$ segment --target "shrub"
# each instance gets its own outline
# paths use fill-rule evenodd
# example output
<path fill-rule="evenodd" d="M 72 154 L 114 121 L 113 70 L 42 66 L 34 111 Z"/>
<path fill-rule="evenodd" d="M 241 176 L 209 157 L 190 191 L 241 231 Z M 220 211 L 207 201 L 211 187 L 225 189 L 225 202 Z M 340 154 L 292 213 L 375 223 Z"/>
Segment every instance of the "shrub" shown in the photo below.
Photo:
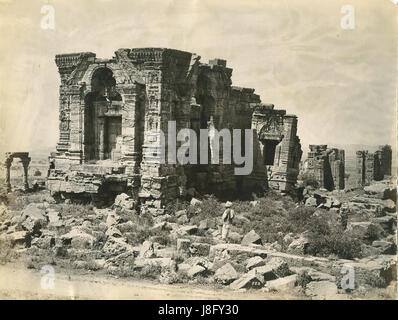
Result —
<path fill-rule="evenodd" d="M 301 179 L 303 182 L 303 184 L 305 187 L 310 186 L 314 187 L 315 189 L 319 187 L 319 184 L 317 180 L 313 174 L 308 173 L 304 173 L 303 175 L 302 173 Z"/>
<path fill-rule="evenodd" d="M 13 250 L 12 246 L 11 241 L 5 240 L 6 239 L 1 239 L 0 242 L 0 264 L 5 264 L 12 261 L 17 258 L 17 254 L 15 250 Z"/>
<path fill-rule="evenodd" d="M 312 255 L 318 256 L 322 256 L 326 257 L 334 254 L 343 259 L 350 259 L 357 258 L 361 257 L 361 243 L 358 239 L 354 238 L 349 234 L 345 233 L 341 230 L 333 230 L 326 234 L 319 233 L 313 232 L 309 234 L 309 240 L 308 253 Z"/>
<path fill-rule="evenodd" d="M 364 238 L 370 241 L 378 240 L 379 239 L 383 237 L 385 233 L 383 229 L 380 225 L 378 225 L 370 224 L 368 228 L 365 233 Z"/>
<path fill-rule="evenodd" d="M 157 279 L 161 273 L 162 271 L 162 267 L 159 265 L 146 265 L 138 272 L 138 276 L 141 278 L 148 279 Z"/>
<path fill-rule="evenodd" d="M 306 288 L 307 284 L 311 282 L 312 280 L 311 276 L 309 275 L 307 271 L 303 271 L 305 272 L 300 272 L 297 277 L 297 279 L 296 281 L 298 286 L 302 287 L 304 289 Z"/>
<path fill-rule="evenodd" d="M 42 175 L 41 171 L 37 169 L 36 171 L 35 169 L 34 176 L 41 176 Z"/>

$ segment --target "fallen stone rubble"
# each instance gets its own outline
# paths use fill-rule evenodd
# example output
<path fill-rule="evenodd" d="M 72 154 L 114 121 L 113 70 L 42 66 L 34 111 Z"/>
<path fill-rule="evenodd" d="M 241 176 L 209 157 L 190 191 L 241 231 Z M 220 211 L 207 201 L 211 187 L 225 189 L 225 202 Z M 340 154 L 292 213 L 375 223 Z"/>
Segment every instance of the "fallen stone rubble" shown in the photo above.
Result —
<path fill-rule="evenodd" d="M 154 224 L 148 227 L 148 236 L 139 244 L 132 243 L 131 238 L 137 227 L 127 216 L 138 214 L 130 208 L 134 205 L 127 195 L 117 196 L 114 207 L 103 209 L 94 209 L 93 213 L 83 217 L 63 214 L 46 202 L 29 204 L 21 211 L 11 211 L 4 205 L 0 205 L 0 214 L 10 216 L 0 226 L 0 241 L 7 241 L 13 249 L 28 255 L 34 255 L 49 249 L 55 257 L 73 260 L 73 266 L 78 269 L 104 270 L 112 274 L 120 274 L 121 270 L 137 272 L 152 272 L 152 276 L 162 283 L 172 283 L 184 280 L 194 283 L 200 281 L 208 284 L 221 285 L 233 290 L 243 290 L 260 289 L 264 291 L 289 291 L 294 290 L 314 299 L 339 298 L 348 292 L 341 286 L 342 268 L 347 265 L 355 269 L 355 288 L 378 287 L 387 288 L 396 278 L 396 226 L 395 203 L 390 199 L 384 199 L 386 192 L 378 188 L 366 190 L 363 195 L 355 196 L 343 203 L 329 194 L 314 193 L 306 198 L 305 205 L 312 205 L 317 207 L 314 215 L 337 214 L 339 210 L 347 210 L 351 218 L 347 225 L 347 232 L 354 232 L 369 243 L 363 247 L 370 254 L 360 259 L 348 260 L 310 256 L 305 253 L 309 242 L 306 234 L 286 234 L 283 238 L 284 245 L 287 249 L 283 252 L 274 244 L 264 242 L 260 235 L 254 230 L 242 234 L 235 230 L 234 243 L 226 243 L 222 241 L 216 223 L 210 219 L 203 220 L 196 224 L 191 224 L 186 211 L 181 210 L 172 215 L 157 218 Z M 367 241 L 369 231 L 380 230 L 380 238 Z M 161 236 L 166 234 L 169 240 L 165 241 Z M 358 220 L 359 215 L 364 219 Z"/>

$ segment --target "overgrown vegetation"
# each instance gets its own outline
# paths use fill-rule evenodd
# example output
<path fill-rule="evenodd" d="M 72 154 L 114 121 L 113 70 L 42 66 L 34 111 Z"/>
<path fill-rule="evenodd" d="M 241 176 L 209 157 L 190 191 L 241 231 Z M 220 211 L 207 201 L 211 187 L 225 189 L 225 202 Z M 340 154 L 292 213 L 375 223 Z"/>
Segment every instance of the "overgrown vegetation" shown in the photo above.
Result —
<path fill-rule="evenodd" d="M 304 187 L 310 186 L 316 189 L 319 188 L 319 184 L 317 180 L 313 174 L 307 172 L 303 174 L 298 178 L 302 180 Z"/>

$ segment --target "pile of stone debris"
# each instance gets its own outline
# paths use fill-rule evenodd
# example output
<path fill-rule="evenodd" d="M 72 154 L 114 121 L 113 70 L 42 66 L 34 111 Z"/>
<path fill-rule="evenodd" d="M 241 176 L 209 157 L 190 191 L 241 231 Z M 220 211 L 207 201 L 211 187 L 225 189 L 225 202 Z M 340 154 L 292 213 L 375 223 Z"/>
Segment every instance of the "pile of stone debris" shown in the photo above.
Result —
<path fill-rule="evenodd" d="M 177 211 L 174 215 L 164 215 L 154 219 L 154 223 L 148 230 L 148 237 L 138 246 L 129 242 L 126 231 L 134 229 L 134 223 L 120 214 L 123 210 L 135 214 L 133 201 L 126 195 L 118 196 L 112 208 L 98 209 L 85 216 L 63 215 L 52 207 L 52 202 L 31 203 L 20 212 L 8 210 L 3 204 L 0 208 L 0 213 L 11 217 L 0 225 L 0 241 L 7 241 L 19 252 L 28 256 L 38 256 L 40 252 L 52 252 L 55 258 L 72 260 L 74 268 L 88 268 L 94 270 L 104 270 L 112 274 L 122 274 L 121 270 L 139 270 L 151 268 L 158 270 L 157 280 L 164 283 L 178 282 L 182 274 L 189 283 L 203 282 L 210 285 L 222 285 L 234 290 L 260 289 L 266 291 L 294 291 L 315 298 L 343 298 L 347 292 L 342 286 L 342 267 L 349 265 L 356 269 L 355 288 L 365 288 L 369 286 L 369 279 L 378 286 L 387 287 L 396 277 L 396 261 L 392 247 L 397 245 L 391 238 L 396 229 L 396 217 L 394 220 L 395 203 L 374 197 L 386 192 L 365 189 L 365 195 L 342 204 L 337 199 L 314 192 L 306 199 L 315 199 L 319 208 L 333 210 L 343 208 L 366 215 L 372 213 L 374 220 L 363 222 L 351 221 L 347 228 L 355 228 L 365 233 L 371 224 L 378 224 L 391 237 L 381 240 L 375 240 L 370 247 L 376 248 L 372 255 L 362 259 L 349 260 L 314 257 L 305 254 L 305 247 L 309 244 L 305 234 L 300 235 L 288 234 L 282 239 L 288 248 L 287 252 L 282 252 L 277 244 L 264 243 L 260 236 L 253 230 L 243 235 L 237 232 L 232 232 L 231 237 L 234 243 L 225 243 L 221 239 L 217 224 L 214 219 L 206 219 L 197 224 L 191 224 L 186 210 Z M 173 241 L 165 244 L 156 236 L 157 232 L 166 232 Z M 201 200 L 193 199 L 193 206 Z"/>

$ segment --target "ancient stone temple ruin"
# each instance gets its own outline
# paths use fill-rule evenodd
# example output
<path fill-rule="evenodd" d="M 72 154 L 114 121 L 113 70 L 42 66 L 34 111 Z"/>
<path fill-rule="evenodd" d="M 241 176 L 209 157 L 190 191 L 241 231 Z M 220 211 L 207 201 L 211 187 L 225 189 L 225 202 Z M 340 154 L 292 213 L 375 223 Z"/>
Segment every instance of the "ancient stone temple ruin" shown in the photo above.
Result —
<path fill-rule="evenodd" d="M 329 190 L 343 190 L 345 186 L 345 154 L 344 150 L 333 148 L 327 148 L 327 145 L 310 145 L 310 151 L 307 158 L 305 171 L 313 176 L 319 184 L 319 187 Z"/>
<path fill-rule="evenodd" d="M 264 105 L 252 89 L 232 86 L 232 69 L 226 66 L 226 60 L 216 59 L 201 64 L 199 56 L 188 52 L 157 48 L 140 48 L 136 49 L 118 49 L 112 59 L 98 59 L 94 53 L 58 54 L 55 59 L 61 78 L 59 102 L 59 124 L 60 134 L 53 166 L 49 171 L 48 187 L 53 194 L 66 196 L 99 198 L 125 192 L 136 198 L 144 208 L 153 213 L 161 213 L 167 202 L 178 197 L 185 197 L 186 191 L 194 188 L 197 192 L 230 195 L 268 188 L 267 168 L 269 172 L 269 185 L 281 191 L 289 191 L 295 184 L 302 151 L 297 133 L 297 118 L 281 110 L 275 110 L 272 105 Z M 169 130 L 171 122 L 175 122 L 176 130 L 189 129 L 199 137 L 201 129 L 231 130 L 242 129 L 242 135 L 233 141 L 233 147 L 241 146 L 241 155 L 245 153 L 246 148 L 253 151 L 253 168 L 248 175 L 237 175 L 234 170 L 243 165 L 234 161 L 224 163 L 222 156 L 229 151 L 224 149 L 224 136 L 220 141 L 220 161 L 214 165 L 200 162 L 175 163 L 168 158 L 162 162 L 162 155 L 183 145 L 183 141 L 170 139 Z M 244 138 L 246 134 L 244 129 L 252 129 L 253 137 L 247 146 Z M 208 148 L 197 155 L 210 154 L 214 151 Z"/>
<path fill-rule="evenodd" d="M 28 178 L 28 170 L 31 159 L 28 152 L 6 152 L 5 155 L 4 165 L 6 170 L 6 178 L 5 180 L 7 188 L 7 191 L 11 191 L 10 171 L 13 160 L 16 158 L 20 159 L 23 166 L 23 181 L 24 189 L 27 190 L 29 189 Z"/>
<path fill-rule="evenodd" d="M 288 191 L 292 189 L 296 183 L 299 170 L 299 166 L 302 154 L 300 140 L 297 135 L 297 116 L 286 114 L 286 110 L 275 110 L 273 104 L 268 105 L 255 105 L 252 117 L 252 127 L 257 133 L 260 142 L 261 153 L 263 156 L 263 162 L 266 166 L 269 186 L 275 190 Z"/>
<path fill-rule="evenodd" d="M 357 184 L 360 186 L 364 186 L 368 185 L 373 181 L 378 181 L 382 180 L 387 176 L 391 176 L 392 155 L 392 151 L 391 146 L 387 145 L 379 146 L 379 149 L 375 153 L 371 153 L 366 150 L 356 151 Z"/>

